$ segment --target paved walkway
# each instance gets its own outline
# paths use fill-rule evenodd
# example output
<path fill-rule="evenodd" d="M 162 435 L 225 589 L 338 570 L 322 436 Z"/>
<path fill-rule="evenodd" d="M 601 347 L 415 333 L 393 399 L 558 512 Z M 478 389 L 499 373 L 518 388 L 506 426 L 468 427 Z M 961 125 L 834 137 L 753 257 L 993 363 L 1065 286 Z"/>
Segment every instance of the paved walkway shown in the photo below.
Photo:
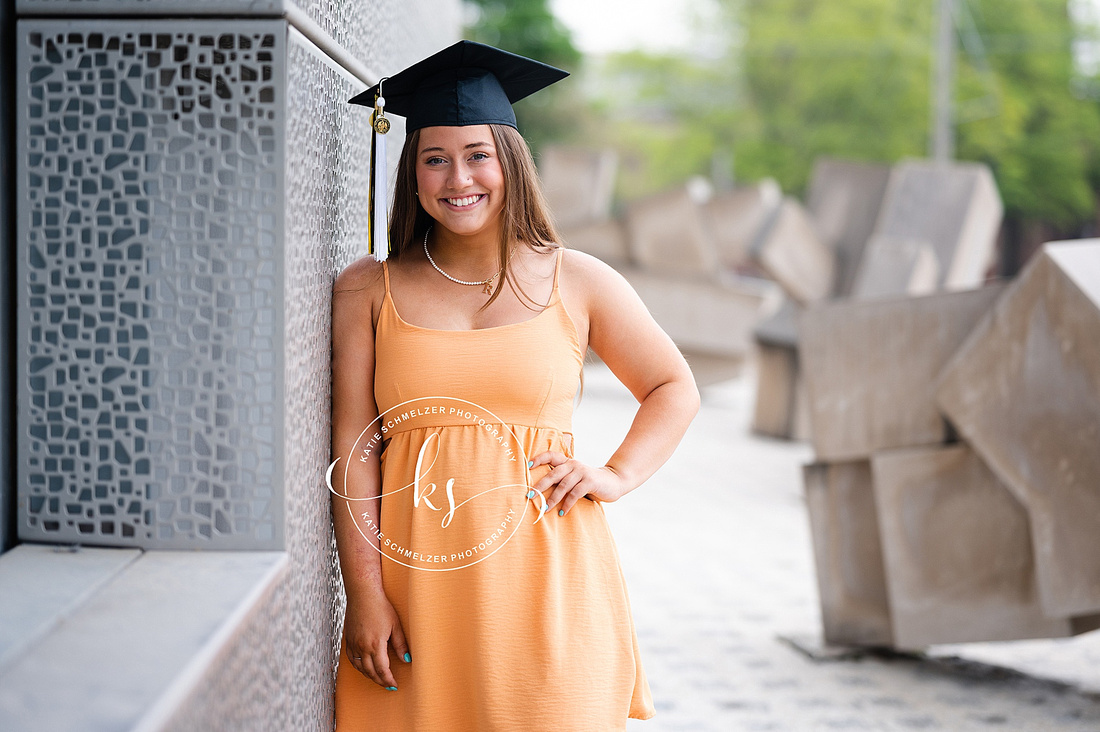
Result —
<path fill-rule="evenodd" d="M 937 647 L 929 657 L 864 657 L 848 660 L 814 661 L 780 638 L 819 639 L 820 623 L 808 522 L 802 495 L 800 466 L 813 457 L 809 445 L 761 439 L 749 432 L 754 387 L 751 373 L 735 379 L 706 363 L 709 377 L 722 379 L 703 388 L 703 408 L 674 458 L 642 488 L 607 508 L 626 575 L 644 660 L 658 714 L 652 721 L 630 721 L 630 732 L 661 732 L 665 730 L 917 730 L 1100 730 L 1100 632 L 1067 640 Z M 602 364 L 586 368 L 585 394 L 574 418 L 579 458 L 601 463 L 612 453 L 630 425 L 636 403 Z"/>

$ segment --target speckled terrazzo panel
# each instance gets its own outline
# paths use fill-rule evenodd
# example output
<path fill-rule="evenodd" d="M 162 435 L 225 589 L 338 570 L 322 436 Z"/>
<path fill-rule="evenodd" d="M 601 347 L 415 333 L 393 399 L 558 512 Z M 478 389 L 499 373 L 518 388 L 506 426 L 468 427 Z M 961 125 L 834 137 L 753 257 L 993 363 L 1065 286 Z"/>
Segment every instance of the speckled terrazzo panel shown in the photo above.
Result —
<path fill-rule="evenodd" d="M 451 0 L 438 2 L 395 0 L 302 0 L 298 5 L 341 45 L 375 72 L 383 75 L 392 74 L 419 59 L 458 40 L 461 23 L 461 2 Z"/>
<path fill-rule="evenodd" d="M 18 265 L 19 535 L 23 539 L 166 548 L 281 548 L 283 544 L 282 486 L 282 277 L 285 21 L 38 21 L 20 22 L 18 85 Z"/>
<path fill-rule="evenodd" d="M 332 729 L 332 680 L 300 677 L 299 672 L 304 663 L 327 660 L 328 652 L 318 655 L 315 643 L 303 643 L 303 638 L 292 633 L 290 628 L 295 619 L 291 614 L 292 596 L 301 586 L 301 580 L 288 573 L 254 608 L 243 627 L 218 652 L 187 697 L 179 702 L 167 722 L 160 727 L 161 732 L 305 732 Z M 319 612 L 315 609 L 309 617 L 317 618 Z"/>
<path fill-rule="evenodd" d="M 309 41 L 292 32 L 288 52 L 288 141 L 287 180 L 287 301 L 296 304 L 286 312 L 287 383 L 296 385 L 286 395 L 287 442 L 286 481 L 287 549 L 291 559 L 291 590 L 288 600 L 292 634 L 297 640 L 295 657 L 289 661 L 298 682 L 326 692 L 294 708 L 288 729 L 312 729 L 319 719 L 332 720 L 332 687 L 344 602 L 331 523 L 330 500 L 323 477 L 330 458 L 331 421 L 330 342 L 331 289 L 335 272 L 365 252 L 369 139 L 362 108 L 345 103 L 359 88 L 310 50 Z"/>
<path fill-rule="evenodd" d="M 16 0 L 19 14 L 60 14 L 191 15 L 266 16 L 281 15 L 287 6 L 299 7 L 342 47 L 378 74 L 393 73 L 416 60 L 457 40 L 457 34 L 461 24 L 461 4 L 455 0 L 435 2 L 396 0 L 303 0 L 297 3 L 285 0 Z"/>

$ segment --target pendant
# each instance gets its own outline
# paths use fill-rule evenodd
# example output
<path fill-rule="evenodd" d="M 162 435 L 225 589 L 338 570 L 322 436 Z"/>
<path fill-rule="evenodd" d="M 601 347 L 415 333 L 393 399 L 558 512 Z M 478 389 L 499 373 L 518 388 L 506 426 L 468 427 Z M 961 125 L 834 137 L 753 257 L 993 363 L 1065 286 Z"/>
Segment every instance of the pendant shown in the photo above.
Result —
<path fill-rule="evenodd" d="M 490 279 L 484 283 L 483 292 L 488 295 L 491 295 L 492 291 L 492 280 Z"/>

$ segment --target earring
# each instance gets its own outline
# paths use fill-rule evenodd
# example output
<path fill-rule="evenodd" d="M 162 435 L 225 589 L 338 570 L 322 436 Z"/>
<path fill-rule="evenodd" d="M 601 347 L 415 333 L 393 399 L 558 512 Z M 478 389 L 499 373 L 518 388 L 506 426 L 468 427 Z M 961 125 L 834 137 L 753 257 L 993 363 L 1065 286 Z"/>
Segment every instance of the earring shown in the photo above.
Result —
<path fill-rule="evenodd" d="M 419 195 L 418 191 L 414 191 L 414 195 L 418 197 Z"/>

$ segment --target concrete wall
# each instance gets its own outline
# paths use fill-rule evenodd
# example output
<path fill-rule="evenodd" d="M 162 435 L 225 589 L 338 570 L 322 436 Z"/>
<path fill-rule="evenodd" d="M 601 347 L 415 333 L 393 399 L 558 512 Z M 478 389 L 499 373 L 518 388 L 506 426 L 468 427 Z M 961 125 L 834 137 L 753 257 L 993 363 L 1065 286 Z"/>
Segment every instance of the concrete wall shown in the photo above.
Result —
<path fill-rule="evenodd" d="M 23 541 L 91 544 L 150 555 L 171 549 L 264 550 L 245 581 L 258 583 L 231 615 L 199 640 L 172 684 L 150 687 L 123 726 L 171 729 L 331 729 L 333 676 L 343 602 L 323 470 L 329 462 L 329 297 L 335 272 L 366 249 L 367 110 L 344 103 L 368 83 L 458 39 L 458 0 L 389 0 L 354 2 L 149 2 L 21 0 L 18 30 L 18 229 L 15 252 L 18 533 Z M 30 699 L 48 707 L 49 696 L 20 695 L 20 684 L 46 673 L 33 644 L 0 668 L 6 692 L 0 703 L 0 728 L 21 730 Z M 124 691 L 103 686 L 103 678 L 133 678 L 142 671 L 124 646 L 136 637 L 120 628 L 120 652 L 84 674 L 68 672 L 65 700 Z M 78 619 L 85 601 L 111 609 L 112 588 L 133 587 L 141 558 L 105 577 L 102 587 L 64 612 Z M 39 618 L 35 633 L 45 645 L 61 626 Z M 400 151 L 401 125 L 388 138 L 391 165 Z M 93 728 L 98 720 L 87 714 L 66 729 Z M 42 17 L 78 9 L 82 17 Z"/>

